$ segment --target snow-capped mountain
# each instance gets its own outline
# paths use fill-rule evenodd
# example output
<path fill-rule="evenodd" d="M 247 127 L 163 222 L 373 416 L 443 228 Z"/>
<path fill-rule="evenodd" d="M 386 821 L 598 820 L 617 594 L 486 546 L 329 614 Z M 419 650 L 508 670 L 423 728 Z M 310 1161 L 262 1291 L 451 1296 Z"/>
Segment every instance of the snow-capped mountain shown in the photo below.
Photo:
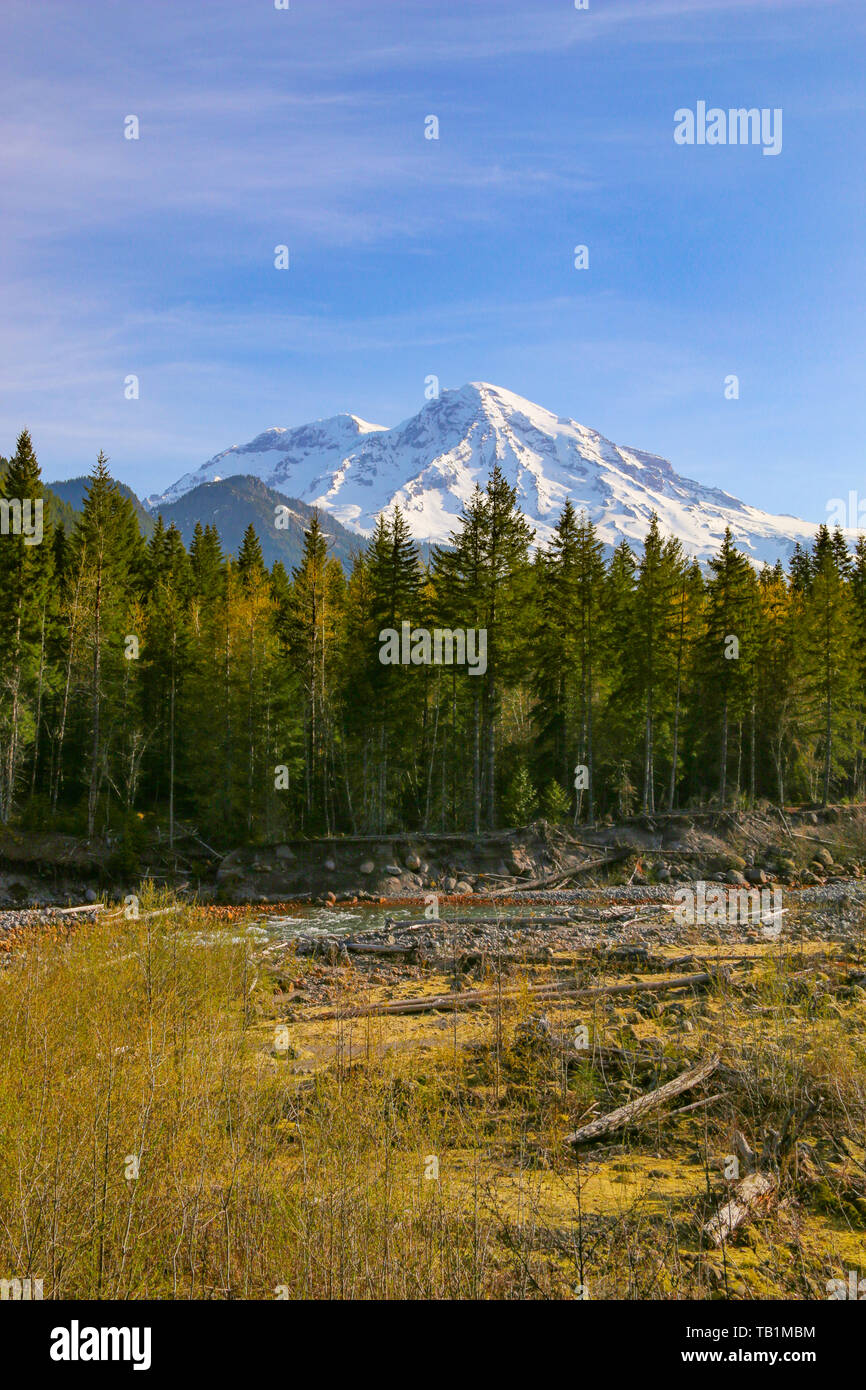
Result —
<path fill-rule="evenodd" d="M 418 540 L 445 542 L 476 483 L 483 486 L 495 461 L 501 465 L 540 541 L 548 540 L 567 496 L 590 515 L 606 545 L 642 541 L 654 510 L 664 531 L 679 537 L 688 553 L 703 559 L 716 552 L 727 525 L 739 547 L 759 562 L 785 558 L 798 540 L 808 545 L 816 526 L 791 516 L 773 515 L 747 505 L 730 494 L 679 476 L 666 459 L 634 448 L 618 446 L 594 430 L 557 415 L 505 389 L 485 383 L 472 383 L 443 392 L 409 419 L 392 428 L 371 424 L 354 415 L 341 415 L 292 429 L 271 428 L 246 445 L 229 447 L 146 503 L 152 510 L 175 501 L 201 483 L 241 474 L 253 475 L 281 492 L 327 511 L 355 533 L 370 534 L 379 513 L 399 503 Z"/>

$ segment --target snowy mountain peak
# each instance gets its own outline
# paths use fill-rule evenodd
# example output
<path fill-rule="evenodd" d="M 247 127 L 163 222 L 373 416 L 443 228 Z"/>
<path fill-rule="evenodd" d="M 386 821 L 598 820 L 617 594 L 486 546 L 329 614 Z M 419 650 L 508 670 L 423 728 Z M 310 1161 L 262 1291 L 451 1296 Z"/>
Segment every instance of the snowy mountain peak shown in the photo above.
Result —
<path fill-rule="evenodd" d="M 185 474 L 166 492 L 146 498 L 144 503 L 153 511 L 161 504 L 172 503 L 200 484 L 238 475 L 257 476 L 273 488 L 301 497 L 301 493 L 295 486 L 294 473 L 308 484 L 309 464 L 315 471 L 326 470 L 339 464 L 362 437 L 384 431 L 387 427 L 369 422 L 354 414 L 343 413 L 294 428 L 273 426 L 256 436 L 246 445 L 233 445 L 217 454 L 195 471 Z"/>
<path fill-rule="evenodd" d="M 715 552 L 728 525 L 738 545 L 756 560 L 772 561 L 789 554 L 796 540 L 808 544 L 816 528 L 807 522 L 761 512 L 725 492 L 679 476 L 667 459 L 636 448 L 616 445 L 601 433 L 494 384 L 481 381 L 442 391 L 415 414 L 392 428 L 373 424 L 353 414 L 342 414 L 293 428 L 272 427 L 245 444 L 224 450 L 147 504 L 153 509 L 177 499 L 201 483 L 239 474 L 255 476 L 282 493 L 328 511 L 351 530 L 369 535 L 380 512 L 400 504 L 418 540 L 445 542 L 476 485 L 484 486 L 494 462 L 500 465 L 541 542 L 549 537 L 567 498 L 592 518 L 604 543 L 612 548 L 624 538 L 639 545 L 655 512 L 664 531 L 679 537 L 688 553 L 704 559 Z"/>

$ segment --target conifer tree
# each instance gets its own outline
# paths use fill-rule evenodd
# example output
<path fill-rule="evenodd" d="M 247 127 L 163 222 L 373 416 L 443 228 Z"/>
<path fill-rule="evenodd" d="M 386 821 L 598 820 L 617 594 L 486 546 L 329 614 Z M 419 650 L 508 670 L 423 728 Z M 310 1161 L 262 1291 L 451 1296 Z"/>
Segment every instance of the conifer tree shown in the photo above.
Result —
<path fill-rule="evenodd" d="M 602 645 L 602 616 L 605 574 L 602 545 L 587 515 L 578 516 L 569 498 L 564 507 L 548 550 L 544 552 L 536 580 L 539 587 L 539 619 L 535 671 L 536 713 L 543 764 L 554 773 L 561 789 L 570 787 L 574 765 L 588 767 L 588 823 L 594 823 L 594 714 Z M 580 815 L 583 790 L 577 792 L 575 819 Z"/>
<path fill-rule="evenodd" d="M 243 586 L 248 589 L 262 579 L 265 573 L 265 567 L 262 549 L 254 526 L 250 522 L 245 531 L 241 547 L 237 559 L 237 572 Z"/>
<path fill-rule="evenodd" d="M 23 757 L 29 743 L 34 760 L 39 756 L 48 614 L 52 599 L 53 556 L 51 531 L 46 512 L 40 469 L 28 430 L 20 432 L 14 456 L 6 463 L 0 483 L 0 499 L 5 524 L 0 539 L 0 688 L 5 693 L 0 708 L 0 822 L 7 823 L 12 815 Z"/>
<path fill-rule="evenodd" d="M 74 565 L 83 587 L 90 661 L 89 686 L 89 738 L 87 788 L 87 837 L 94 836 L 99 797 L 110 772 L 110 749 L 106 738 L 111 729 L 103 724 L 103 711 L 107 692 L 121 683 L 126 613 L 137 576 L 142 573 L 144 549 L 131 501 L 119 491 L 108 470 L 106 456 L 100 451 L 85 492 L 82 514 L 74 535 Z"/>
<path fill-rule="evenodd" d="M 398 731 L 413 727 L 417 693 L 417 667 L 402 664 L 383 664 L 380 660 L 380 633 L 390 630 L 402 636 L 402 623 L 414 624 L 419 614 L 422 575 L 419 556 L 401 509 L 395 506 L 391 519 L 381 516 L 367 554 L 367 578 L 373 630 L 376 636 L 376 646 L 367 653 L 365 662 L 374 693 L 378 730 L 378 747 L 376 753 L 376 825 L 382 834 L 398 810 L 401 774 L 405 769 L 404 749 L 399 746 Z"/>
<path fill-rule="evenodd" d="M 806 696 L 811 712 L 811 727 L 817 736 L 822 758 L 820 788 L 822 804 L 827 806 L 834 771 L 843 771 L 842 750 L 850 745 L 850 737 L 854 724 L 857 675 L 853 600 L 826 528 L 819 528 L 812 556 L 812 580 L 804 601 L 800 656 L 805 679 Z"/>
<path fill-rule="evenodd" d="M 719 730 L 718 796 L 720 805 L 724 810 L 728 799 L 730 732 L 733 720 L 741 720 L 751 698 L 757 651 L 757 581 L 750 562 L 735 548 L 731 531 L 727 527 L 718 555 L 711 558 L 707 594 L 706 625 L 702 643 L 703 695 L 706 709 L 711 715 L 715 712 Z"/>
<path fill-rule="evenodd" d="M 301 563 L 293 571 L 283 631 L 293 668 L 299 675 L 303 697 L 305 824 L 314 828 L 319 820 L 326 833 L 332 834 L 335 790 L 333 782 L 334 754 L 332 667 L 336 657 L 336 633 L 342 617 L 344 583 L 341 568 L 329 560 L 327 541 L 315 512 L 304 534 L 304 549 Z"/>

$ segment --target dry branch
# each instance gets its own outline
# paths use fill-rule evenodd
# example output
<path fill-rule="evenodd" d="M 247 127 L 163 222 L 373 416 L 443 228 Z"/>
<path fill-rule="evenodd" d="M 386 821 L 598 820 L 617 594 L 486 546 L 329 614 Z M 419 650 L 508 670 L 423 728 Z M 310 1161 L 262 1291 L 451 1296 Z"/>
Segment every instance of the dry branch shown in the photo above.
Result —
<path fill-rule="evenodd" d="M 585 872 L 616 863 L 634 853 L 634 848 L 614 852 L 601 859 L 591 860 L 568 870 L 562 870 L 535 880 L 519 882 L 515 888 L 511 887 L 494 891 L 486 895 L 489 899 L 512 895 L 516 891 L 521 892 L 558 886 Z"/>
<path fill-rule="evenodd" d="M 567 1136 L 565 1142 L 573 1146 L 589 1142 L 632 1123 L 657 1106 L 706 1080 L 717 1069 L 719 1058 L 715 1057 L 673 1079 L 669 1082 L 604 1116 L 600 1117 Z"/>

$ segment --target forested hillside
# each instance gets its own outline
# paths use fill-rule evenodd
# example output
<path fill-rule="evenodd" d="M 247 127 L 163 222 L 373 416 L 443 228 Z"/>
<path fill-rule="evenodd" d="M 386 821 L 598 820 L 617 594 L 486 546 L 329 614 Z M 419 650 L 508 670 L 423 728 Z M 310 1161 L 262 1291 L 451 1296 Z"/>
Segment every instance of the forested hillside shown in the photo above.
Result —
<path fill-rule="evenodd" d="M 157 823 L 171 837 L 179 824 L 244 841 L 290 834 L 379 833 L 399 828 L 476 830 L 545 817 L 582 820 L 698 804 L 863 798 L 866 677 L 866 541 L 850 555 L 842 535 L 821 527 L 811 555 L 798 550 L 787 574 L 779 565 L 758 574 L 727 538 L 705 573 L 653 524 L 641 555 L 622 543 L 608 564 L 591 525 L 567 503 L 550 546 L 533 551 L 531 529 L 498 469 L 471 499 L 449 544 L 422 562 L 399 508 L 385 518 L 347 573 L 333 555 L 315 517 L 308 526 L 302 562 L 289 574 L 279 562 L 266 569 L 260 540 L 250 526 L 235 557 L 225 554 L 215 527 L 197 527 L 187 550 L 177 527 L 158 523 L 149 539 L 142 538 L 132 502 L 114 483 L 100 455 L 73 526 L 47 522 L 41 545 L 13 533 L 0 536 L 0 822 L 128 838 Z M 488 655 L 483 675 L 464 665 L 382 665 L 379 633 L 405 622 L 416 628 L 485 629 Z M 36 456 L 25 431 L 0 485 L 6 499 L 44 496 Z"/>

